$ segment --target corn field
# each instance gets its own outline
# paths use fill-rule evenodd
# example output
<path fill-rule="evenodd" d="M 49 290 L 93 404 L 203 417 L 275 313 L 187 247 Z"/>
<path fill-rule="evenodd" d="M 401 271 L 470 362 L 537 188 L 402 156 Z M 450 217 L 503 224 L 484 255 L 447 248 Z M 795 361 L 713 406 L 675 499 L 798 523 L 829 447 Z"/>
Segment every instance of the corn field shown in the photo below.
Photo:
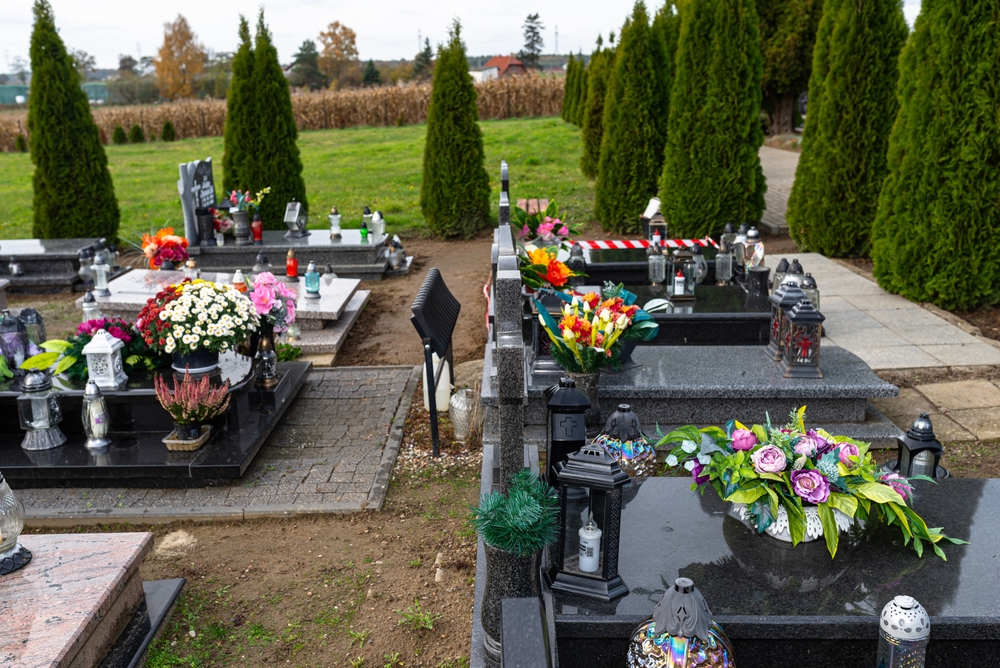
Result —
<path fill-rule="evenodd" d="M 364 126 L 408 125 L 426 122 L 432 86 L 428 83 L 423 85 L 299 93 L 292 96 L 293 113 L 300 130 L 317 130 Z M 165 120 L 173 122 L 177 139 L 223 135 L 227 103 L 223 100 L 207 99 L 150 105 L 91 107 L 104 144 L 109 142 L 116 125 L 121 125 L 127 132 L 133 124 L 141 125 L 147 137 L 160 134 Z M 524 76 L 493 80 L 477 84 L 479 118 L 483 120 L 561 115 L 564 82 L 562 78 Z M 27 136 L 27 112 L 0 115 L 0 151 L 11 152 L 15 150 L 15 137 L 20 132 Z"/>

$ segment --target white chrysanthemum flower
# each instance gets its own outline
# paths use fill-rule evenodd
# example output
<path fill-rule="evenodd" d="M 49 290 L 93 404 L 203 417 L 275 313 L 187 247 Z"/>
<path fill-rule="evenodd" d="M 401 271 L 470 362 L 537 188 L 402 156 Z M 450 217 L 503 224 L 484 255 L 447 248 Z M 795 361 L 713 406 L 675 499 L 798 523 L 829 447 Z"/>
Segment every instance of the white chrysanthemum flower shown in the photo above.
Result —
<path fill-rule="evenodd" d="M 677 466 L 678 460 L 676 456 L 671 454 L 666 457 L 666 464 L 671 467 Z"/>

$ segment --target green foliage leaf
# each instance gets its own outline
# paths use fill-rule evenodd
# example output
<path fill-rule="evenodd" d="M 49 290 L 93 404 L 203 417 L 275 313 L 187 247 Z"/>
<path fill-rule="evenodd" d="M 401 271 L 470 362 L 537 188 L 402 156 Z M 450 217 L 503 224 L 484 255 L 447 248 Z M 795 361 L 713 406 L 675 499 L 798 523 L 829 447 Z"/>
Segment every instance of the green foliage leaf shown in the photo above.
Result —
<path fill-rule="evenodd" d="M 46 352 L 35 355 L 24 360 L 19 368 L 31 370 L 40 370 L 47 369 L 53 365 L 60 356 L 60 352 Z"/>
<path fill-rule="evenodd" d="M 58 361 L 54 370 L 54 374 L 60 374 L 66 371 L 76 363 L 77 357 L 67 355 Z"/>
<path fill-rule="evenodd" d="M 749 505 L 767 494 L 765 486 L 758 486 L 750 489 L 738 489 L 724 499 L 733 503 L 741 503 Z"/>
<path fill-rule="evenodd" d="M 824 538 L 831 558 L 835 557 L 837 551 L 839 539 L 839 533 L 833 513 L 833 511 L 827 503 L 821 503 L 817 507 L 820 520 L 823 527 Z"/>
<path fill-rule="evenodd" d="M 827 503 L 831 507 L 840 511 L 849 517 L 854 517 L 858 507 L 858 500 L 851 495 L 835 492 L 830 494 Z"/>
<path fill-rule="evenodd" d="M 72 344 L 67 341 L 55 339 L 51 339 L 40 344 L 40 347 L 47 351 L 54 352 L 64 353 L 72 348 Z"/>
<path fill-rule="evenodd" d="M 8 379 L 13 378 L 13 373 L 8 366 L 5 358 L 0 354 L 0 378 Z"/>
<path fill-rule="evenodd" d="M 858 486 L 856 492 L 860 495 L 870 500 L 880 504 L 889 503 L 894 503 L 905 506 L 905 502 L 899 494 L 891 487 L 883 483 L 877 483 L 867 482 Z"/>

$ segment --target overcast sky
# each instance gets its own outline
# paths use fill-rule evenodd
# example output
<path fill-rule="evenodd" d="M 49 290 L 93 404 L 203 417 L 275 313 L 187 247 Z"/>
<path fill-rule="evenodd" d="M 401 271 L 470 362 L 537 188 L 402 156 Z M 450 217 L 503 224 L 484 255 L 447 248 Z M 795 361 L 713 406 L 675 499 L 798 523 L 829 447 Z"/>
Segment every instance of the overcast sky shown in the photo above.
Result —
<path fill-rule="evenodd" d="M 444 40 L 453 17 L 462 21 L 464 38 L 470 55 L 492 55 L 518 51 L 522 43 L 521 26 L 527 14 L 538 12 L 544 25 L 545 53 L 555 53 L 555 30 L 558 26 L 558 50 L 562 53 L 592 50 L 597 35 L 619 30 L 634 0 L 358 0 L 339 2 L 328 0 L 287 0 L 262 4 L 282 62 L 288 62 L 304 39 L 314 39 L 327 24 L 338 20 L 357 32 L 357 45 L 362 59 L 386 59 L 412 58 L 418 49 L 418 34 L 430 38 L 432 46 Z M 69 47 L 84 50 L 96 57 L 98 68 L 117 68 L 119 54 L 153 56 L 163 40 L 163 24 L 174 20 L 179 12 L 186 17 L 202 44 L 217 51 L 234 51 L 237 40 L 238 15 L 241 11 L 254 23 L 260 0 L 170 0 L 166 2 L 138 2 L 131 0 L 50 0 L 61 36 Z M 27 59 L 32 21 L 32 0 L 4 0 L 4 9 L 0 17 L 0 44 L 3 50 L 2 70 L 18 55 Z M 906 18 L 911 25 L 919 10 L 920 0 L 904 0 Z"/>

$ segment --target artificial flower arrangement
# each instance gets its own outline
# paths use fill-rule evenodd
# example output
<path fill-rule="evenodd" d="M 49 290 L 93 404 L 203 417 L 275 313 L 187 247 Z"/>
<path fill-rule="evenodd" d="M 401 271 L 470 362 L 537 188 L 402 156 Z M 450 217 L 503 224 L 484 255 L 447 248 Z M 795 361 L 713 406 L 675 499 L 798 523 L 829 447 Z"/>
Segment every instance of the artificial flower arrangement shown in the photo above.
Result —
<path fill-rule="evenodd" d="M 160 268 L 164 261 L 170 261 L 176 265 L 186 261 L 189 257 L 187 252 L 188 242 L 186 238 L 174 234 L 174 230 L 171 226 L 159 230 L 154 235 L 142 234 L 141 250 L 148 260 L 149 267 L 153 269 Z"/>
<path fill-rule="evenodd" d="M 54 365 L 53 374 L 65 373 L 67 377 L 76 380 L 84 380 L 88 378 L 88 368 L 83 350 L 97 332 L 102 329 L 123 342 L 122 356 L 126 373 L 151 371 L 169 364 L 169 357 L 163 354 L 150 349 L 135 325 L 120 318 L 109 317 L 85 321 L 79 325 L 75 333 L 64 340 L 50 339 L 41 345 L 47 351 L 27 359 L 21 366 L 26 369 L 47 369 Z"/>
<path fill-rule="evenodd" d="M 262 272 L 253 278 L 253 288 L 247 295 L 252 303 L 258 316 L 273 325 L 274 331 L 278 333 L 286 331 L 290 323 L 295 323 L 295 303 L 296 293 L 287 288 L 282 281 L 277 280 L 271 272 Z"/>
<path fill-rule="evenodd" d="M 551 201 L 544 211 L 531 214 L 521 207 L 514 207 L 511 213 L 512 221 L 512 227 L 520 228 L 518 235 L 521 240 L 529 240 L 536 239 L 559 246 L 568 239 L 569 235 L 578 233 L 577 226 L 571 226 L 567 224 L 565 214 L 560 214 L 555 201 Z"/>
<path fill-rule="evenodd" d="M 234 229 L 233 221 L 231 219 L 224 216 L 220 216 L 220 211 L 215 208 L 209 208 L 209 212 L 213 217 L 213 226 L 215 231 L 223 234 L 232 236 L 234 233 L 233 229 Z"/>
<path fill-rule="evenodd" d="M 558 522 L 559 500 L 556 491 L 526 467 L 511 477 L 507 495 L 494 491 L 481 497 L 479 505 L 470 508 L 471 514 L 469 521 L 488 545 L 522 557 L 531 555 L 555 542 L 558 538 Z"/>
<path fill-rule="evenodd" d="M 146 343 L 152 350 L 167 353 L 189 354 L 201 349 L 213 352 L 225 352 L 234 348 L 259 328 L 260 320 L 252 302 L 231 285 L 196 279 L 171 285 L 149 300 L 140 312 L 137 325 Z"/>
<path fill-rule="evenodd" d="M 266 187 L 251 198 L 250 191 L 242 192 L 238 190 L 232 190 L 229 196 L 229 200 L 238 211 L 247 211 L 253 209 L 259 210 L 260 204 L 264 197 L 271 192 L 271 187 Z"/>
<path fill-rule="evenodd" d="M 527 288 L 534 290 L 548 287 L 558 290 L 565 289 L 570 278 L 584 275 L 570 270 L 568 266 L 557 259 L 558 251 L 558 246 L 547 246 L 538 248 L 530 244 L 524 248 L 524 254 L 517 254 L 522 281 Z"/>
<path fill-rule="evenodd" d="M 710 485 L 724 501 L 745 505 L 746 517 L 760 534 L 779 519 L 779 509 L 784 509 L 793 546 L 803 541 L 807 528 L 806 508 L 816 506 L 828 552 L 834 557 L 838 547 L 839 531 L 835 514 L 840 512 L 849 522 L 876 520 L 899 526 L 907 545 L 912 538 L 914 550 L 921 556 L 926 542 L 942 560 L 947 558 L 939 543 L 945 541 L 962 545 L 965 541 L 946 536 L 940 528 L 929 528 L 924 521 L 906 502 L 912 491 L 911 480 L 933 480 L 925 476 L 914 476 L 908 479 L 898 474 L 883 471 L 873 459 L 868 444 L 843 436 L 833 436 L 821 429 L 805 430 L 805 406 L 792 413 L 789 424 L 777 428 L 770 424 L 747 427 L 736 421 L 729 421 L 724 430 L 714 426 L 699 428 L 692 426 L 682 427 L 663 436 L 658 445 L 677 444 L 666 458 L 667 469 L 683 466 L 693 477 L 692 490 L 703 492 Z"/>
<path fill-rule="evenodd" d="M 621 342 L 630 329 L 635 329 L 630 335 L 636 339 L 649 340 L 656 336 L 659 327 L 649 314 L 634 304 L 636 296 L 620 286 L 608 285 L 601 295 L 591 292 L 584 295 L 552 292 L 564 301 L 561 320 L 557 321 L 539 301 L 535 299 L 540 321 L 551 341 L 550 354 L 561 367 L 572 373 L 595 373 L 608 366 L 614 369 L 620 368 L 620 354 Z"/>

